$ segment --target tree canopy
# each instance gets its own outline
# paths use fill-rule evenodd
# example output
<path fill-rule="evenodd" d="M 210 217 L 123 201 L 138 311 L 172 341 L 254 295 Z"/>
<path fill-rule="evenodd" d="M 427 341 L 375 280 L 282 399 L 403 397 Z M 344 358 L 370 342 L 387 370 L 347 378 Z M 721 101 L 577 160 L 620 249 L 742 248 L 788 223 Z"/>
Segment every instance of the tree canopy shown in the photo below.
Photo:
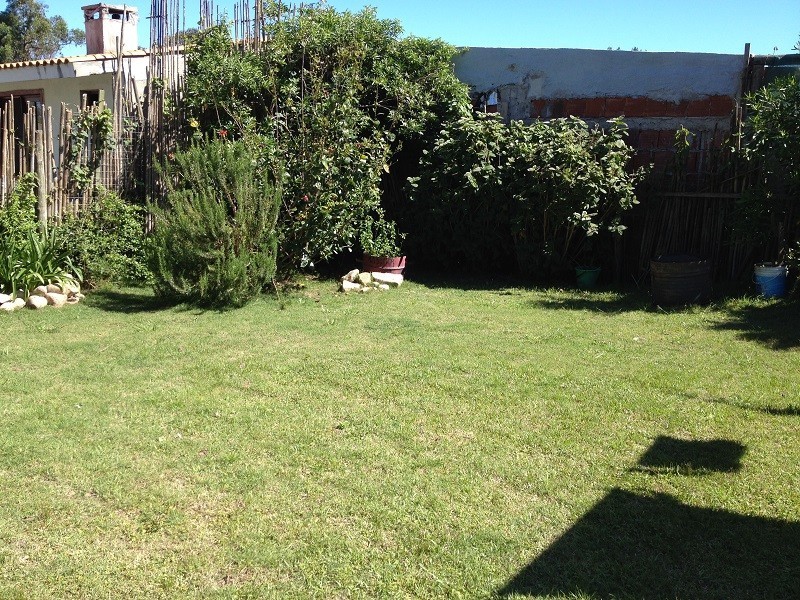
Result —
<path fill-rule="evenodd" d="M 78 29 L 70 29 L 62 16 L 47 17 L 46 13 L 48 6 L 36 0 L 7 0 L 6 8 L 0 15 L 0 63 L 48 58 L 55 57 L 65 45 L 73 43 L 82 43 L 85 38 L 84 32 Z"/>

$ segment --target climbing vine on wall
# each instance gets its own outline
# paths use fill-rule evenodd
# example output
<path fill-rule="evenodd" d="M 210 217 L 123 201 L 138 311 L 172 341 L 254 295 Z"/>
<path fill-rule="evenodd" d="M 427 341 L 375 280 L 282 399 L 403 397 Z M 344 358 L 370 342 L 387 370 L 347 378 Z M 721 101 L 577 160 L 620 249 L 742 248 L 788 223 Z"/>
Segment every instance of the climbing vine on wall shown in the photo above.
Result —
<path fill-rule="evenodd" d="M 81 110 L 74 117 L 69 130 L 68 139 L 67 168 L 70 175 L 70 181 L 75 190 L 82 192 L 93 188 L 94 176 L 102 161 L 104 153 L 114 147 L 113 115 L 108 107 L 91 106 Z"/>

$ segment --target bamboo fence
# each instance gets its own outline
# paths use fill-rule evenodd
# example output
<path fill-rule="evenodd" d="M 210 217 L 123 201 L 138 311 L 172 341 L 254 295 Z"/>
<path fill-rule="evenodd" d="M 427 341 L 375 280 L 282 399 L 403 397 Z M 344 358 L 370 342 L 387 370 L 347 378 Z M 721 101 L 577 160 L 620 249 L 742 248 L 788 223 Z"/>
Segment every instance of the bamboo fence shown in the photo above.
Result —
<path fill-rule="evenodd" d="M 151 0 L 149 60 L 143 94 L 131 75 L 130 62 L 121 51 L 125 39 L 118 39 L 111 98 L 106 99 L 113 115 L 113 148 L 104 152 L 96 172 L 92 174 L 92 182 L 124 195 L 160 199 L 165 189 L 159 179 L 157 165 L 186 139 L 182 126 L 184 75 L 183 50 L 187 33 L 185 0 Z M 80 107 L 71 107 L 63 103 L 54 111 L 52 107 L 29 102 L 22 105 L 20 99 L 11 97 L 0 105 L 0 209 L 5 205 L 17 181 L 27 173 L 34 172 L 38 175 L 39 217 L 44 220 L 82 211 L 91 199 L 90 191 L 77 191 L 69 165 L 74 121 L 80 111 L 96 112 L 105 105 L 88 106 L 85 96 Z M 266 17 L 262 0 L 240 0 L 234 7 L 234 20 L 230 24 L 243 51 L 259 49 L 264 39 Z M 201 0 L 201 29 L 226 22 L 226 18 L 210 0 Z M 92 163 L 98 149 L 87 143 L 79 162 L 83 164 Z M 53 130 L 58 131 L 58 150 L 54 148 Z M 286 8 L 279 4 L 278 17 Z"/>
<path fill-rule="evenodd" d="M 93 176 L 93 182 L 135 200 L 163 198 L 164 186 L 159 177 L 159 163 L 188 139 L 183 123 L 184 71 L 183 53 L 187 32 L 185 0 L 151 0 L 149 61 L 143 94 L 131 77 L 130 61 L 120 51 L 124 40 L 118 39 L 112 98 L 108 99 L 113 115 L 114 149 L 106 152 Z M 650 259 L 660 254 L 689 253 L 711 258 L 718 278 L 737 278 L 752 261 L 754 247 L 732 240 L 730 221 L 735 202 L 747 183 L 747 175 L 725 165 L 715 134 L 693 147 L 692 171 L 676 169 L 641 192 L 642 204 L 625 237 L 624 269 L 641 277 L 647 273 Z M 77 190 L 69 169 L 71 134 L 76 111 L 100 110 L 85 103 L 75 109 L 62 104 L 56 116 L 51 108 L 30 102 L 23 106 L 12 97 L 0 105 L 0 211 L 17 180 L 28 172 L 36 172 L 40 181 L 38 211 L 41 219 L 56 218 L 83 210 L 91 200 L 90 192 Z M 305 6 L 277 3 L 265 11 L 263 0 L 239 0 L 233 7 L 232 21 L 211 0 L 200 0 L 200 29 L 227 23 L 241 52 L 258 51 L 268 40 L 269 24 L 286 16 L 296 16 Z M 758 78 L 746 47 L 742 83 L 731 133 L 740 136 L 744 95 L 758 86 Z M 87 143 L 82 159 L 85 165 L 97 149 Z M 58 118 L 59 150 L 54 149 L 53 132 Z"/>
<path fill-rule="evenodd" d="M 72 176 L 69 157 L 72 151 L 74 121 L 79 111 L 95 114 L 106 107 L 105 102 L 89 105 L 84 94 L 80 107 L 74 108 L 62 102 L 56 114 L 50 106 L 29 102 L 23 104 L 12 96 L 0 105 L 0 208 L 6 204 L 17 181 L 28 173 L 36 173 L 39 202 L 37 212 L 40 220 L 59 219 L 67 213 L 76 213 L 85 208 L 90 200 L 89 190 L 79 191 Z M 92 183 L 124 194 L 131 191 L 135 182 L 131 177 L 135 169 L 133 158 L 140 143 L 135 133 L 140 129 L 137 113 L 141 111 L 136 100 L 136 87 L 122 58 L 117 60 L 111 109 L 114 116 L 113 131 L 113 148 L 104 152 L 101 159 L 96 153 L 101 151 L 92 145 L 91 136 L 78 159 L 78 164 L 100 163 L 97 171 L 91 174 Z M 58 149 L 54 143 L 54 130 L 58 132 Z"/>

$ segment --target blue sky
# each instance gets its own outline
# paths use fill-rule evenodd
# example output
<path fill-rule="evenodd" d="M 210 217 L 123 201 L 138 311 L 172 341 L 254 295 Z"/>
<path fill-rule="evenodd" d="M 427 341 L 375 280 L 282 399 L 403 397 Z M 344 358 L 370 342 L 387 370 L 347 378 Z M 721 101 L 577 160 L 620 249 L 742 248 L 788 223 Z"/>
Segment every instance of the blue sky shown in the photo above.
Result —
<path fill-rule="evenodd" d="M 778 54 L 790 53 L 800 37 L 800 0 L 765 0 L 761 2 L 737 0 L 429 0 L 329 0 L 328 4 L 340 10 L 358 11 L 366 5 L 376 6 L 379 17 L 399 20 L 408 34 L 439 38 L 458 46 L 479 46 L 605 49 L 609 47 L 629 50 L 635 47 L 649 51 L 674 51 L 742 54 L 746 42 L 750 42 L 753 54 L 772 54 L 776 46 Z M 83 27 L 80 7 L 90 1 L 49 0 L 50 14 L 62 14 L 72 27 Z M 140 45 L 148 45 L 148 20 L 150 0 L 126 0 L 140 9 Z M 200 0 L 186 0 L 187 22 L 191 26 L 197 22 Z M 235 0 L 216 0 L 215 5 L 232 16 Z"/>

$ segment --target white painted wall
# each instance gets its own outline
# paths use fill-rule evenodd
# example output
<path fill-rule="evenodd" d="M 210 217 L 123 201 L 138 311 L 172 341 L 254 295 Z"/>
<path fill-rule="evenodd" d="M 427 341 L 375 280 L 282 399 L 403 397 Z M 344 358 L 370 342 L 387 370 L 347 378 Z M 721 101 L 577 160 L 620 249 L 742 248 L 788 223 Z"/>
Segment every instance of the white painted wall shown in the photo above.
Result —
<path fill-rule="evenodd" d="M 0 69 L 0 94 L 20 89 L 44 89 L 44 103 L 55 108 L 63 102 L 77 107 L 80 102 L 79 89 L 105 89 L 107 97 L 111 98 L 113 77 L 117 67 L 117 60 L 109 58 L 86 60 L 73 60 L 59 64 L 34 65 Z M 125 72 L 137 82 L 140 92 L 144 85 L 148 61 L 147 55 L 123 59 Z"/>
<path fill-rule="evenodd" d="M 113 98 L 113 87 L 114 77 L 117 67 L 117 60 L 113 58 L 102 58 L 89 56 L 70 59 L 64 63 L 0 68 L 0 93 L 7 93 L 20 90 L 42 90 L 43 104 L 52 108 L 54 117 L 53 128 L 53 147 L 57 156 L 59 149 L 59 122 L 60 108 L 62 101 L 73 109 L 78 109 L 81 101 L 81 90 L 104 90 L 106 101 L 110 104 Z M 129 78 L 132 76 L 137 86 L 138 93 L 142 98 L 146 79 L 146 72 L 149 59 L 145 54 L 131 58 L 124 58 L 124 68 Z"/>

